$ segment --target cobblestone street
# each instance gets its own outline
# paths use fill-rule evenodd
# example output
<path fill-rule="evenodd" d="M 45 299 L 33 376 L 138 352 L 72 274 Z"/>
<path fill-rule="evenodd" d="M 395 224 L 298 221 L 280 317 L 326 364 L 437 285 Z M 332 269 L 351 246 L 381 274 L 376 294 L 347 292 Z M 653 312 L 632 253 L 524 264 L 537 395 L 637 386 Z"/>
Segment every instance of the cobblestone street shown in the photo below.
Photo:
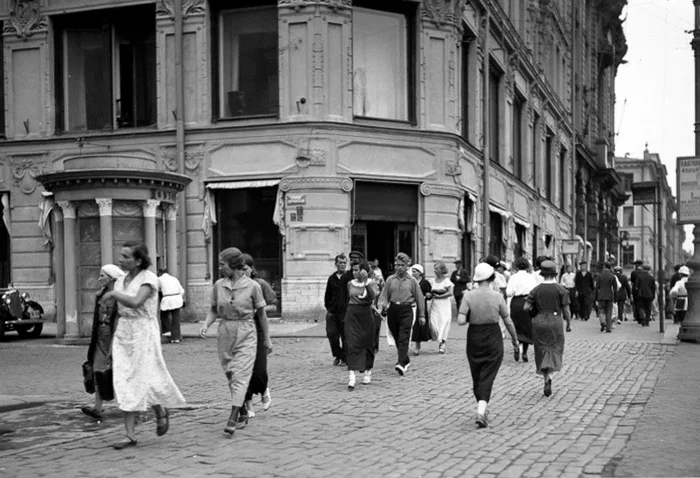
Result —
<path fill-rule="evenodd" d="M 491 423 L 488 429 L 477 429 L 474 423 L 475 407 L 464 349 L 464 328 L 453 327 L 446 355 L 440 355 L 431 343 L 419 357 L 414 357 L 406 378 L 394 373 L 395 351 L 382 342 L 371 384 L 347 391 L 347 371 L 332 366 L 327 341 L 318 335 L 322 326 L 314 327 L 315 335 L 275 337 L 269 363 L 273 404 L 267 413 L 257 407 L 257 416 L 231 439 L 224 437 L 223 428 L 229 412 L 227 384 L 216 362 L 216 341 L 190 338 L 178 346 L 164 346 L 168 367 L 189 403 L 171 414 L 171 430 L 162 438 L 156 437 L 153 412 L 146 414 L 137 429 L 138 447 L 117 452 L 109 446 L 123 438 L 121 415 L 114 405 L 109 405 L 104 423 L 96 426 L 77 409 L 92 400 L 82 390 L 80 368 L 86 348 L 56 346 L 49 340 L 11 342 L 0 345 L 0 394 L 45 397 L 44 405 L 0 413 L 0 475 L 5 476 L 272 476 L 509 476 L 513 477 L 607 475 L 612 476 L 654 392 L 662 371 L 678 346 L 660 344 L 660 334 L 629 323 L 619 326 L 615 333 L 598 335 L 596 322 L 574 323 L 574 333 L 568 334 L 563 371 L 554 377 L 554 394 L 543 398 L 541 378 L 535 375 L 533 363 L 515 363 L 508 352 L 496 382 L 490 408 Z M 635 477 L 634 464 L 626 472 Z"/>

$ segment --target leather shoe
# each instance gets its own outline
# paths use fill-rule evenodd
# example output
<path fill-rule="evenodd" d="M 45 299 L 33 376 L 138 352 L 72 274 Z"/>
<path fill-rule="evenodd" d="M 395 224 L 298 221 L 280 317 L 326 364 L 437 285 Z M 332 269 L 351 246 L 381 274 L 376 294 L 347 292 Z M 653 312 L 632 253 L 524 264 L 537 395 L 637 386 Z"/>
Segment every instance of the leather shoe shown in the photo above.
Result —
<path fill-rule="evenodd" d="M 514 349 L 514 359 L 517 363 L 519 361 L 520 357 L 520 353 L 518 349 Z"/>
<path fill-rule="evenodd" d="M 231 412 L 227 423 L 224 429 L 224 432 L 230 435 L 234 434 L 236 430 L 236 425 L 238 421 L 240 412 L 240 407 L 232 406 Z"/>
<path fill-rule="evenodd" d="M 165 413 L 160 416 L 156 416 L 157 422 L 157 436 L 162 436 L 166 434 L 169 428 L 169 411 L 167 408 L 163 407 Z"/>
<path fill-rule="evenodd" d="M 477 414 L 476 423 L 479 428 L 486 428 L 488 425 L 488 421 L 485 415 L 481 414 Z"/>
<path fill-rule="evenodd" d="M 544 396 L 548 397 L 551 396 L 552 392 L 552 387 L 551 389 L 552 383 L 552 382 L 551 378 L 549 378 L 545 380 L 544 389 Z"/>
<path fill-rule="evenodd" d="M 338 366 L 340 364 L 340 360 L 339 358 L 335 358 L 333 362 L 334 367 L 335 366 Z"/>
<path fill-rule="evenodd" d="M 112 446 L 115 450 L 119 450 L 130 447 L 136 446 L 138 442 L 134 439 L 127 437 L 127 440 L 113 445 Z"/>

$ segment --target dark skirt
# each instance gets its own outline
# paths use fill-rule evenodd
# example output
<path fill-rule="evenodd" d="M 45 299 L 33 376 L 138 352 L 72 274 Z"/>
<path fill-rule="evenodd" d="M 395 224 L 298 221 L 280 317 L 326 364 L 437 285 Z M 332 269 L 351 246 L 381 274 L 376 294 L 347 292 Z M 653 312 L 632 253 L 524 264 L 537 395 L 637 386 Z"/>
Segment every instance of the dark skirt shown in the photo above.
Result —
<path fill-rule="evenodd" d="M 246 401 L 251 400 L 253 395 L 258 394 L 263 395 L 268 387 L 267 358 L 267 351 L 264 342 L 264 335 L 258 323 L 258 319 L 256 317 L 257 345 L 256 356 L 251 377 L 245 399 Z"/>
<path fill-rule="evenodd" d="M 564 348 L 565 339 L 562 316 L 560 313 L 548 312 L 541 312 L 534 318 L 532 327 L 534 343 L 536 370 L 538 374 L 544 375 L 544 374 L 561 370 Z"/>
<path fill-rule="evenodd" d="M 503 359 L 504 354 L 502 332 L 499 324 L 486 324 L 484 325 L 470 325 L 467 332 L 467 346 L 466 351 L 473 382 L 473 391 L 477 401 L 481 400 L 490 401 L 492 387 Z"/>
<path fill-rule="evenodd" d="M 529 311 L 524 311 L 524 306 L 526 302 L 526 296 L 517 296 L 512 298 L 510 308 L 510 314 L 516 330 L 519 342 L 524 343 L 531 344 L 533 343 L 532 336 L 532 319 L 530 316 Z"/>
<path fill-rule="evenodd" d="M 373 368 L 375 353 L 375 321 L 369 305 L 359 305 L 349 304 L 345 320 L 345 342 L 346 362 L 349 370 L 358 371 L 370 370 Z"/>
<path fill-rule="evenodd" d="M 419 320 L 415 320 L 412 330 L 411 341 L 417 343 L 430 341 L 436 339 L 431 335 L 430 324 L 430 320 L 426 302 L 426 311 L 425 315 L 426 320 L 424 325 L 421 325 Z"/>

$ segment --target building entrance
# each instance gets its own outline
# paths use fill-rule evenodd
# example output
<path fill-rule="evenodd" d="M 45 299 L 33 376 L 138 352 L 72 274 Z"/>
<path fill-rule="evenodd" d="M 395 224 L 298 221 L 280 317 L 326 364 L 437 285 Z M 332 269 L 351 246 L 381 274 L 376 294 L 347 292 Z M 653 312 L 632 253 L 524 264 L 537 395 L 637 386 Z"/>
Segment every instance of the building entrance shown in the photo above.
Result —
<path fill-rule="evenodd" d="M 362 252 L 368 260 L 377 260 L 381 270 L 386 273 L 391 273 L 395 256 L 400 252 L 404 252 L 413 258 L 415 257 L 415 224 L 407 223 L 399 223 L 380 221 L 364 221 L 353 224 L 352 233 L 351 249 Z"/>

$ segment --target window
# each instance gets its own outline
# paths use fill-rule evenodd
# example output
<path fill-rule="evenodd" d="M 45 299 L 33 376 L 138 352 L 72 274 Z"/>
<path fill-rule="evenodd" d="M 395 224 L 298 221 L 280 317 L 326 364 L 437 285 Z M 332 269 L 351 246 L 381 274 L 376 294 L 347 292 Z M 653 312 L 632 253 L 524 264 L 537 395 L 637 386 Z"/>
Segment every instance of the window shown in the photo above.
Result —
<path fill-rule="evenodd" d="M 516 93 L 514 98 L 513 107 L 512 139 L 513 147 L 513 174 L 520 179 L 523 179 L 523 150 L 522 145 L 523 141 L 522 132 L 523 112 L 525 101 L 520 95 Z"/>
<path fill-rule="evenodd" d="M 534 116 L 532 131 L 532 146 L 531 157 L 533 185 L 536 190 L 540 180 L 539 175 L 539 169 L 538 165 L 539 161 L 538 154 L 538 141 L 539 137 L 538 133 L 540 125 L 539 116 L 536 112 Z"/>
<path fill-rule="evenodd" d="M 623 222 L 622 226 L 625 227 L 634 226 L 634 206 L 625 206 L 627 207 L 623 207 Z"/>
<path fill-rule="evenodd" d="M 412 87 L 411 56 L 411 45 L 409 39 L 410 17 L 403 6 L 403 11 L 399 8 L 393 11 L 385 11 L 355 6 L 353 10 L 353 53 L 353 92 L 354 112 L 355 116 L 407 121 L 411 119 L 409 92 Z M 365 5 L 365 2 L 355 2 L 355 4 Z"/>
<path fill-rule="evenodd" d="M 5 105 L 4 90 L 4 81 L 0 81 L 0 138 L 4 138 L 6 136 L 5 125 L 5 110 L 4 103 Z M 0 78 L 4 78 L 4 61 L 0 61 Z M 0 36 L 0 52 L 4 52 L 4 37 Z M 4 27 L 3 22 L 0 22 L 0 31 L 4 31 Z"/>
<path fill-rule="evenodd" d="M 57 94 L 59 101 L 57 124 L 65 131 L 87 131 L 148 126 L 156 123 L 156 73 L 155 12 L 152 6 L 69 15 L 56 18 L 58 61 Z"/>
<path fill-rule="evenodd" d="M 279 107 L 278 24 L 277 9 L 274 5 L 256 8 L 242 8 L 234 10 L 224 10 L 219 13 L 219 112 L 220 117 L 275 116 Z"/>
<path fill-rule="evenodd" d="M 553 176 L 552 172 L 553 164 L 553 160 L 552 156 L 553 152 L 553 133 L 548 128 L 545 141 L 545 169 L 544 173 L 545 187 L 544 193 L 546 198 L 551 201 L 553 194 Z"/>
<path fill-rule="evenodd" d="M 567 169 L 566 164 L 567 150 L 563 146 L 560 148 L 559 163 L 559 178 L 560 190 L 559 205 L 561 209 L 565 209 L 567 201 L 566 202 L 567 194 Z"/>
<path fill-rule="evenodd" d="M 489 254 L 495 255 L 502 259 L 503 255 L 503 221 L 502 216 L 498 213 L 491 211 L 489 220 L 490 224 L 490 241 Z"/>
<path fill-rule="evenodd" d="M 623 183 L 624 191 L 628 192 L 632 190 L 632 185 L 634 181 L 634 175 L 629 173 L 620 174 Z"/>
<path fill-rule="evenodd" d="M 532 230 L 533 230 L 532 251 L 532 256 L 533 262 L 538 256 L 538 250 L 539 232 L 539 228 L 537 225 L 533 225 Z"/>
<path fill-rule="evenodd" d="M 516 242 L 514 245 L 514 257 L 518 258 L 526 255 L 526 252 L 524 248 L 526 239 L 527 229 L 523 226 L 519 224 L 515 224 L 515 230 Z"/>
<path fill-rule="evenodd" d="M 470 89 L 469 79 L 470 71 L 470 53 L 471 43 L 474 38 L 473 34 L 468 29 L 465 24 L 463 27 L 465 32 L 463 35 L 461 49 L 462 73 L 461 96 L 462 100 L 461 125 L 461 133 L 466 142 L 468 139 L 470 116 L 470 105 L 469 101 Z"/>
<path fill-rule="evenodd" d="M 489 73 L 489 132 L 489 151 L 491 161 L 498 163 L 500 160 L 500 150 L 499 146 L 500 142 L 500 87 L 502 74 L 492 63 Z"/>
<path fill-rule="evenodd" d="M 634 261 L 634 245 L 628 245 L 626 246 L 624 245 L 621 247 L 622 251 L 622 266 L 631 266 Z"/>

